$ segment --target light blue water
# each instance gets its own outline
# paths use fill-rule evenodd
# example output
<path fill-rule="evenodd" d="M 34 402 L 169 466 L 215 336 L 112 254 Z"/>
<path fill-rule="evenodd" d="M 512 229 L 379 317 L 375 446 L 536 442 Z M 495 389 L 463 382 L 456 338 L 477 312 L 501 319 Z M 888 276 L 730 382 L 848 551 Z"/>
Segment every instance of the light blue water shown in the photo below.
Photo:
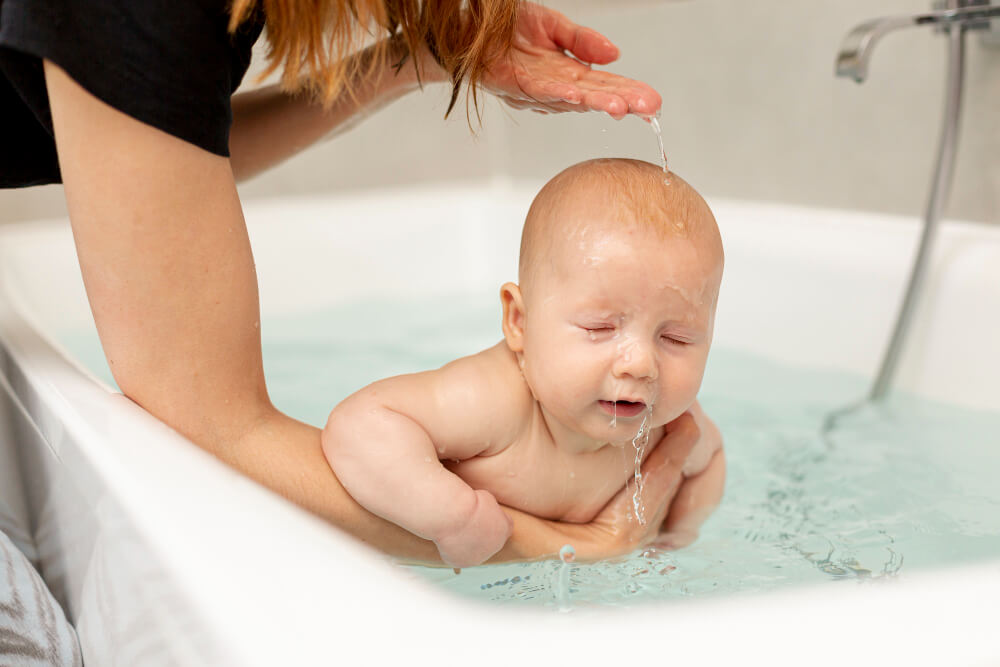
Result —
<path fill-rule="evenodd" d="M 469 568 L 457 575 L 446 569 L 410 568 L 460 594 L 497 603 L 559 606 L 628 605 L 646 600 L 763 591 L 799 584 L 889 578 L 901 572 L 1000 557 L 1000 414 L 971 411 L 903 396 L 845 419 L 829 441 L 819 435 L 824 414 L 863 395 L 868 381 L 860 376 L 791 368 L 739 352 L 715 348 L 700 396 L 703 406 L 723 431 L 728 461 L 726 496 L 694 545 L 676 552 L 647 552 L 600 565 L 550 562 Z M 306 422 L 322 426 L 331 407 L 351 392 L 380 377 L 432 368 L 495 343 L 500 337 L 498 299 L 491 293 L 417 302 L 377 301 L 344 305 L 325 312 L 262 322 L 266 373 L 276 406 Z M 111 378 L 94 340 L 68 335 L 63 342 L 100 376 Z"/>

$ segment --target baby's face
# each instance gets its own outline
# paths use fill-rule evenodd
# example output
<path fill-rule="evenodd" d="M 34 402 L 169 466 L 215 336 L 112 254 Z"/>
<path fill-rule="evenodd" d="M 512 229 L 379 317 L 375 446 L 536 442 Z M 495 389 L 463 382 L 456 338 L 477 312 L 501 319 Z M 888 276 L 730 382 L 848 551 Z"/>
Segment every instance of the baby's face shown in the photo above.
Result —
<path fill-rule="evenodd" d="M 585 227 L 575 231 L 563 242 L 556 242 L 524 293 L 524 335 L 521 359 L 524 376 L 543 409 L 565 427 L 594 441 L 594 445 L 631 441 L 645 416 L 651 415 L 651 427 L 663 426 L 692 406 L 701 383 L 712 338 L 714 315 L 721 272 L 721 257 L 712 257 L 705 248 L 685 238 L 665 238 L 642 228 L 597 229 Z"/>

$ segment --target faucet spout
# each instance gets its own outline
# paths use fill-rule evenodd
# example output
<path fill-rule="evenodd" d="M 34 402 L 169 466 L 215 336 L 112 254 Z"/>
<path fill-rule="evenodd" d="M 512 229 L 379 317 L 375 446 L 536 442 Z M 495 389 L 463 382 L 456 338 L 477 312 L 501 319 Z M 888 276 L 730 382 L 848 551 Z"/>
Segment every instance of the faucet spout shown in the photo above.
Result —
<path fill-rule="evenodd" d="M 875 45 L 882 36 L 896 29 L 924 25 L 937 25 L 948 26 L 955 24 L 962 26 L 979 23 L 1000 15 L 1000 6 L 980 5 L 907 15 L 885 17 L 868 21 L 859 25 L 849 32 L 844 40 L 836 61 L 836 75 L 852 78 L 860 84 L 867 78 L 869 61 Z"/>

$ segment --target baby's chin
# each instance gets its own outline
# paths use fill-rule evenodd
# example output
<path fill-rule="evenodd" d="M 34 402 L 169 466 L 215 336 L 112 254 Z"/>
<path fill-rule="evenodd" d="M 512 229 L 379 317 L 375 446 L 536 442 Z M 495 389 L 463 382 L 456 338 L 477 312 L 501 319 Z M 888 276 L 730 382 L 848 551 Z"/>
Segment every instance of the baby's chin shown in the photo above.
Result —
<path fill-rule="evenodd" d="M 642 416 L 637 419 L 626 419 L 618 418 L 613 425 L 609 423 L 602 434 L 597 437 L 616 447 L 631 447 L 634 443 L 639 446 L 650 432 L 664 425 L 655 421 L 651 424 L 647 421 L 644 426 Z"/>
<path fill-rule="evenodd" d="M 643 421 L 646 414 L 645 412 L 634 418 L 624 418 L 620 416 L 616 419 L 612 418 L 604 429 L 604 434 L 596 436 L 604 439 L 610 444 L 617 447 L 632 446 L 633 442 L 638 446 L 645 438 L 637 441 L 637 438 L 645 433 L 651 433 L 661 429 L 682 415 L 687 409 L 665 414 L 657 414 L 643 426 Z M 656 437 L 662 437 L 662 432 Z M 598 434 L 589 434 L 593 437 Z"/>

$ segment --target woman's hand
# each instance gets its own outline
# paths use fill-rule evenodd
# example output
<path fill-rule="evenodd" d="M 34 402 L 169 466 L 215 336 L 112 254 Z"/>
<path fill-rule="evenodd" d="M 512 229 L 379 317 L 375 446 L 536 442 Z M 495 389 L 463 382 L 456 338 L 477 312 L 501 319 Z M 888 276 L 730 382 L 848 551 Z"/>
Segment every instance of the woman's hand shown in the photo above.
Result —
<path fill-rule="evenodd" d="M 629 113 L 650 117 L 660 109 L 661 99 L 658 93 L 646 84 L 608 72 L 591 70 L 590 64 L 604 65 L 615 61 L 619 54 L 618 48 L 598 32 L 575 24 L 560 13 L 529 2 L 523 2 L 520 8 L 512 47 L 507 57 L 493 64 L 483 82 L 483 87 L 513 107 L 545 113 L 572 111 L 602 111 L 619 120 Z"/>
<path fill-rule="evenodd" d="M 664 436 L 642 466 L 643 484 L 642 499 L 645 509 L 645 522 L 641 524 L 632 516 L 634 487 L 627 487 L 621 490 L 589 524 L 577 524 L 548 521 L 505 507 L 514 524 L 512 536 L 504 548 L 490 562 L 499 562 L 555 557 L 563 545 L 569 544 L 574 548 L 577 560 L 592 561 L 623 555 L 654 542 L 682 481 L 682 469 L 688 456 L 700 437 L 699 428 L 689 412 L 665 426 Z"/>

